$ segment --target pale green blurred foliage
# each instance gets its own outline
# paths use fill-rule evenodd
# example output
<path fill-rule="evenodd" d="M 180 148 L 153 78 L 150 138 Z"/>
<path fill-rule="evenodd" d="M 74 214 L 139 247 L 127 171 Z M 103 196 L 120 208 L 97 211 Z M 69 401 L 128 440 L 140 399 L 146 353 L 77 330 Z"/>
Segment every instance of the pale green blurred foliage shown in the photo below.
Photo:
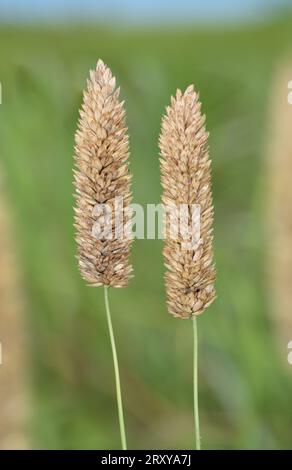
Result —
<path fill-rule="evenodd" d="M 116 30 L 99 25 L 87 27 L 0 27 L 0 78 L 3 89 L 3 103 L 0 108 L 0 151 L 9 184 L 9 195 L 14 211 L 18 244 L 29 305 L 34 395 L 34 441 L 37 448 L 118 448 L 119 439 L 111 356 L 101 289 L 87 288 L 80 278 L 74 256 L 72 164 L 73 140 L 83 88 L 89 71 L 100 57 L 110 66 L 121 87 L 121 95 L 125 98 L 130 136 L 134 201 L 142 204 L 159 202 L 161 191 L 159 180 L 158 141 L 161 115 L 177 87 L 184 88 L 191 83 L 199 90 L 210 133 L 210 152 L 213 162 L 213 178 L 215 214 L 215 253 L 217 269 L 217 301 L 199 318 L 200 356 L 200 393 L 201 427 L 204 448 L 276 448 L 291 447 L 291 377 L 285 368 L 287 353 L 279 357 L 274 341 L 264 277 L 266 254 L 264 222 L 264 195 L 261 189 L 262 167 L 265 156 L 267 105 L 274 67 L 281 54 L 291 47 L 291 17 L 273 23 L 227 29 L 165 28 L 161 30 Z M 128 288 L 109 292 L 119 354 L 129 448 L 191 448 L 193 444 L 192 401 L 192 330 L 190 322 L 173 319 L 166 311 L 163 276 L 162 241 L 135 241 L 132 256 L 136 276 Z"/>

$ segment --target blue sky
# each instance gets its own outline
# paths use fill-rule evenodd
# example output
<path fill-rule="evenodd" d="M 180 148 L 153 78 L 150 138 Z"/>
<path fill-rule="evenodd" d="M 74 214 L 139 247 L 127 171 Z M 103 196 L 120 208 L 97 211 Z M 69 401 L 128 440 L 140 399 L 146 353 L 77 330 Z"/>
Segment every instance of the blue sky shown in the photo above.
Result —
<path fill-rule="evenodd" d="M 220 20 L 260 18 L 263 13 L 269 13 L 278 6 L 291 4 L 291 0 L 191 0 L 180 0 L 176 1 L 168 0 L 42 0 L 1 0 L 0 7 L 0 20 L 11 20 L 24 21 L 40 19 L 49 20 L 80 19 L 93 18 L 99 20 L 114 20 L 151 22 L 197 20 Z"/>

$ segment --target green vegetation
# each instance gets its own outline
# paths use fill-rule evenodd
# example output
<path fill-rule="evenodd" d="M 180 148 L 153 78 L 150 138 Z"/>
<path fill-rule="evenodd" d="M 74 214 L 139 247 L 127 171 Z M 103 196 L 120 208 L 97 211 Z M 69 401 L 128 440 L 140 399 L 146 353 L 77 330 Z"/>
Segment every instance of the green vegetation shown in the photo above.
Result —
<path fill-rule="evenodd" d="M 100 56 L 109 65 L 119 81 L 122 95 L 126 100 L 130 133 L 134 201 L 144 204 L 159 202 L 161 190 L 159 181 L 158 138 L 161 115 L 176 87 L 184 88 L 192 82 L 199 89 L 210 135 L 210 151 L 213 162 L 215 221 L 215 254 L 218 273 L 218 300 L 199 318 L 200 360 L 200 414 L 204 448 L 291 448 L 291 371 L 285 370 L 287 352 L 284 344 L 282 357 L 278 355 L 265 283 L 266 261 L 266 246 L 264 221 L 265 197 L 262 186 L 267 130 L 270 83 L 275 66 L 291 46 L 291 17 L 271 23 L 233 29 L 202 29 L 120 30 L 103 26 L 16 27 L 2 26 L 0 30 L 0 77 L 3 99 L 0 109 L 0 145 L 1 163 L 5 170 L 8 193 L 13 205 L 17 241 L 28 305 L 34 398 L 33 434 L 36 448 L 116 448 L 120 446 L 111 353 L 101 288 L 88 288 L 80 278 L 74 256 L 72 164 L 73 140 L 82 92 L 89 71 Z M 191 448 L 193 444 L 192 387 L 192 326 L 190 322 L 173 319 L 166 311 L 163 278 L 162 242 L 158 240 L 137 240 L 134 245 L 132 256 L 136 276 L 128 288 L 109 292 L 119 355 L 129 448 Z"/>

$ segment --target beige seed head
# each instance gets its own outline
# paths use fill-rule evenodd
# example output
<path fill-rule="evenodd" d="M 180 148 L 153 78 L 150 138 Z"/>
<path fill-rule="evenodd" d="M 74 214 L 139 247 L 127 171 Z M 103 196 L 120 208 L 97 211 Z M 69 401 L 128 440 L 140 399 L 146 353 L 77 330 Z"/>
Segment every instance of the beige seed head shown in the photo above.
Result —
<path fill-rule="evenodd" d="M 26 304 L 18 262 L 15 252 L 15 242 L 13 221 L 11 217 L 10 207 L 6 192 L 6 186 L 3 181 L 2 166 L 0 172 L 0 361 L 1 386 L 0 391 L 0 419 L 1 423 L 0 434 L 0 450 L 28 449 L 31 445 L 30 438 L 30 426 L 31 410 L 29 379 L 30 374 L 29 353 L 29 343 Z"/>
<path fill-rule="evenodd" d="M 292 197 L 291 184 L 292 162 L 292 142 L 291 138 L 292 116 L 292 106 L 288 101 L 291 86 L 287 87 L 291 80 L 292 74 L 291 56 L 281 58 L 275 70 L 270 93 L 269 120 L 269 127 L 267 133 L 268 138 L 266 143 L 267 149 L 267 157 L 265 163 L 265 175 L 263 189 L 266 196 L 265 200 L 267 229 L 266 234 L 268 244 L 267 249 L 267 293 L 269 300 L 269 305 L 274 323 L 273 332 L 281 349 L 281 354 L 292 338 L 292 317 L 291 313 L 292 293 L 291 287 L 292 281 L 292 248 L 291 244 L 292 234 Z"/>
<path fill-rule="evenodd" d="M 77 250 L 77 257 L 82 277 L 92 286 L 103 286 L 122 287 L 126 286 L 131 275 L 132 268 L 129 262 L 131 239 L 129 232 L 129 227 L 131 220 L 131 211 L 129 206 L 131 199 L 130 182 L 131 178 L 128 165 L 128 139 L 124 105 L 119 99 L 119 91 L 116 87 L 115 79 L 110 70 L 100 59 L 95 70 L 91 71 L 80 112 L 80 117 L 75 138 L 75 180 L 76 196 L 75 219 Z M 96 232 L 98 226 L 98 237 Z"/>
<path fill-rule="evenodd" d="M 175 98 L 171 97 L 171 105 L 166 108 L 166 114 L 162 120 L 162 126 L 159 144 L 161 153 L 161 179 L 163 190 L 162 202 L 165 206 L 174 205 L 178 207 L 182 204 L 186 205 L 190 215 L 193 203 L 199 206 L 200 214 L 200 226 L 199 237 L 195 245 L 186 248 L 180 233 L 190 233 L 193 229 L 191 216 L 186 220 L 180 219 L 181 226 L 175 240 L 167 229 L 164 251 L 164 258 L 167 269 L 166 278 L 167 303 L 169 312 L 176 317 L 185 319 L 201 313 L 215 300 L 215 269 L 213 261 L 212 235 L 213 215 L 210 163 L 207 144 L 208 134 L 205 129 L 205 116 L 201 114 L 201 107 L 198 94 L 194 91 L 193 86 L 189 86 L 183 95 L 178 89 Z M 166 227 L 169 222 L 168 213 L 166 219 Z"/>

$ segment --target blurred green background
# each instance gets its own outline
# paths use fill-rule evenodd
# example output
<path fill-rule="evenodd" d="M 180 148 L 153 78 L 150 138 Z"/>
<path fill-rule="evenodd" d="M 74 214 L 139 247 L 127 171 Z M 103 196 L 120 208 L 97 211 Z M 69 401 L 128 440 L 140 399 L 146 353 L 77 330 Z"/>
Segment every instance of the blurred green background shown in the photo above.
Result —
<path fill-rule="evenodd" d="M 259 22 L 223 25 L 192 24 L 118 27 L 107 23 L 69 24 L 1 24 L 0 29 L 0 79 L 2 86 L 2 103 L 0 107 L 0 156 L 12 214 L 26 301 L 29 335 L 32 405 L 32 444 L 34 448 L 120 448 L 111 352 L 101 289 L 86 288 L 77 271 L 73 226 L 72 168 L 73 143 L 79 107 L 89 71 L 100 57 L 109 65 L 116 76 L 126 103 L 130 140 L 134 203 L 158 203 L 161 193 L 157 144 L 162 113 L 177 87 L 184 88 L 191 83 L 199 90 L 210 136 L 210 152 L 213 162 L 213 190 L 215 210 L 215 253 L 217 269 L 217 301 L 199 318 L 200 356 L 200 410 L 204 449 L 241 448 L 291 448 L 291 416 L 292 370 L 287 368 L 287 344 L 283 345 L 282 355 L 278 354 L 265 281 L 266 262 L 265 195 L 262 184 L 266 148 L 269 99 L 274 70 L 282 56 L 292 49 L 292 16 L 288 14 Z M 166 311 L 163 277 L 162 241 L 156 240 L 137 240 L 131 253 L 136 276 L 127 289 L 111 290 L 110 298 L 119 357 L 129 448 L 170 448 L 185 449 L 193 447 L 192 383 L 192 330 L 190 322 L 173 319 Z"/>

